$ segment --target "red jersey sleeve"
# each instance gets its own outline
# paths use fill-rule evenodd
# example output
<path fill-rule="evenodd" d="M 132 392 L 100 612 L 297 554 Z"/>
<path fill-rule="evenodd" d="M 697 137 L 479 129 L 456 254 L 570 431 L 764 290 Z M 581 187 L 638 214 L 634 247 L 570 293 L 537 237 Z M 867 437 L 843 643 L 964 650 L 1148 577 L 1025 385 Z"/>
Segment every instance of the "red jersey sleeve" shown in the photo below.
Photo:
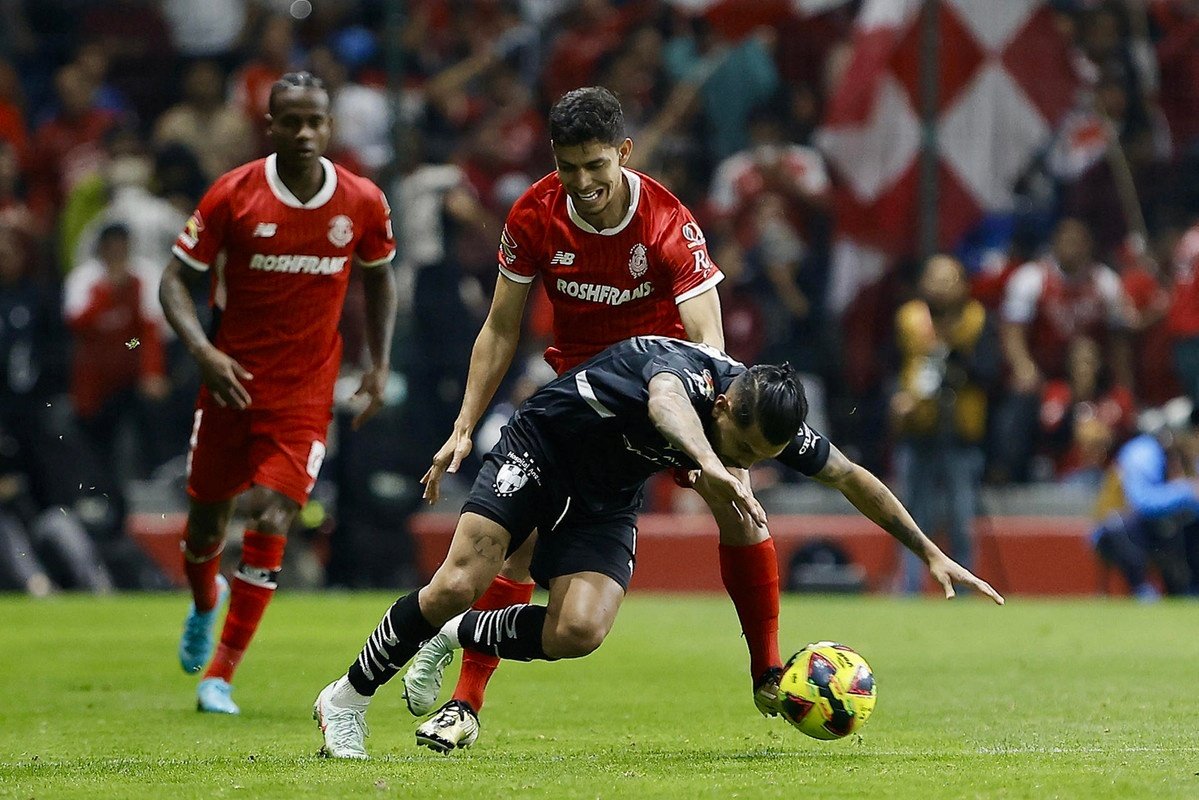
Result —
<path fill-rule="evenodd" d="M 367 212 L 364 216 L 367 222 L 365 230 L 357 245 L 355 252 L 362 266 L 371 267 L 389 263 L 395 255 L 395 244 L 390 214 L 390 208 L 384 193 L 372 184 L 368 184 L 372 192 L 368 192 Z"/>
<path fill-rule="evenodd" d="M 502 232 L 497 256 L 499 272 L 514 282 L 527 284 L 531 282 L 537 273 L 540 259 L 538 250 L 542 237 L 543 213 L 530 191 L 521 197 L 514 205 L 509 214 Z"/>
<path fill-rule="evenodd" d="M 716 286 L 724 277 L 709 255 L 704 234 L 690 212 L 680 204 L 674 212 L 664 216 L 664 223 L 657 232 L 657 260 L 668 268 L 671 280 L 671 291 L 677 305 L 697 296 Z"/>
<path fill-rule="evenodd" d="M 200 271 L 207 271 L 223 246 L 229 218 L 230 196 L 230 181 L 225 178 L 217 181 L 204 196 L 174 243 L 172 251 L 181 261 Z"/>

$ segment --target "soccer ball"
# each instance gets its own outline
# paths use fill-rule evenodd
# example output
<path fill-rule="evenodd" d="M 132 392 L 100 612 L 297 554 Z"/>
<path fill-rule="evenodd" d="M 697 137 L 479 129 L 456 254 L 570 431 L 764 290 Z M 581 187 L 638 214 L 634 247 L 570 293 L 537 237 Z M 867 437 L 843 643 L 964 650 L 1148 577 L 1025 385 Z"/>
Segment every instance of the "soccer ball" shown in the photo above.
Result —
<path fill-rule="evenodd" d="M 807 735 L 822 740 L 839 739 L 857 731 L 864 725 L 875 707 L 876 699 L 876 686 L 872 670 L 861 655 L 846 645 L 825 641 L 807 645 L 786 663 L 780 685 L 781 714 L 791 724 Z"/>

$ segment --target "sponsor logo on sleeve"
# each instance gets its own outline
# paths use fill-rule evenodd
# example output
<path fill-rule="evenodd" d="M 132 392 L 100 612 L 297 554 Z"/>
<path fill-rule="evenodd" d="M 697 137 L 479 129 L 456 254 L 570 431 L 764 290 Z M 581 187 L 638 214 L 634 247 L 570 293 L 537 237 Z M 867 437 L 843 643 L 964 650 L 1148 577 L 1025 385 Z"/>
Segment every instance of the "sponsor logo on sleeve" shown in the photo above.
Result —
<path fill-rule="evenodd" d="M 384 214 L 386 236 L 388 241 L 394 239 L 394 235 L 391 216 L 391 209 L 386 194 L 380 191 L 380 196 L 382 203 Z"/>
<path fill-rule="evenodd" d="M 337 215 L 332 218 L 329 223 L 328 240 L 336 247 L 345 247 L 353 240 L 353 224 L 351 219 L 345 215 Z"/>
<path fill-rule="evenodd" d="M 705 250 L 695 250 L 693 254 L 695 264 L 694 273 L 702 273 L 705 277 L 711 272 L 714 266 Z"/>
<path fill-rule="evenodd" d="M 510 266 L 516 261 L 517 256 L 515 252 L 518 246 L 505 225 L 501 235 L 500 248 L 501 256 L 506 264 Z"/>
<path fill-rule="evenodd" d="M 714 379 L 709 369 L 705 369 L 700 373 L 696 373 L 689 370 L 685 370 L 688 377 L 695 388 L 696 392 L 705 398 L 711 401 L 715 396 L 715 386 Z"/>
<path fill-rule="evenodd" d="M 630 251 L 629 269 L 631 275 L 635 280 L 645 275 L 648 269 L 647 250 L 644 244 L 639 242 L 632 247 Z"/>
<path fill-rule="evenodd" d="M 799 442 L 798 453 L 802 455 L 814 446 L 821 438 L 821 437 L 810 428 L 805 423 L 796 438 Z"/>
<path fill-rule="evenodd" d="M 204 228 L 202 217 L 198 209 L 193 213 L 186 223 L 183 231 L 180 236 L 182 243 L 189 249 L 196 247 L 200 235 Z"/>
<path fill-rule="evenodd" d="M 694 222 L 688 222 L 682 226 L 682 235 L 686 242 L 689 249 L 701 247 L 706 244 L 706 238 L 698 224 Z"/>

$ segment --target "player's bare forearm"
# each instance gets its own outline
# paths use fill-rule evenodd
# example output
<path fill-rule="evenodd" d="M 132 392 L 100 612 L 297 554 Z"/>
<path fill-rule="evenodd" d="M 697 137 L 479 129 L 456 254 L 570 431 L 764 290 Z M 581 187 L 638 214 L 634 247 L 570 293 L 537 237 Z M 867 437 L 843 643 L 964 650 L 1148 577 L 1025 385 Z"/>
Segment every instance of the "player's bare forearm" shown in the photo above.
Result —
<path fill-rule="evenodd" d="M 374 369 L 381 370 L 388 367 L 396 314 L 397 294 L 394 272 L 388 264 L 364 269 L 364 285 L 366 301 L 367 343 Z"/>
<path fill-rule="evenodd" d="M 687 395 L 680 379 L 671 373 L 659 373 L 652 378 L 649 384 L 648 410 L 650 421 L 666 440 L 689 457 L 704 471 L 709 471 L 722 464 L 705 436 L 702 424 Z"/>
<path fill-rule="evenodd" d="M 188 286 L 188 279 L 200 275 L 176 258 L 173 258 L 164 270 L 159 289 L 159 300 L 168 322 L 192 355 L 198 359 L 204 351 L 212 346 L 199 319 L 194 301 Z"/>
<path fill-rule="evenodd" d="M 520 337 L 524 308 L 530 285 L 517 283 L 500 275 L 497 282 L 489 314 L 473 346 L 463 399 L 456 423 L 456 427 L 472 430 L 495 394 L 514 357 Z"/>
<path fill-rule="evenodd" d="M 865 516 L 887 532 L 927 563 L 940 552 L 939 548 L 923 534 L 907 510 L 884 483 L 869 471 L 851 461 L 833 446 L 827 465 L 815 477 L 819 481 L 838 489 L 849 502 Z"/>
<path fill-rule="evenodd" d="M 691 341 L 709 345 L 723 352 L 725 348 L 719 293 L 713 288 L 701 294 L 685 301 L 677 306 L 688 337 Z"/>

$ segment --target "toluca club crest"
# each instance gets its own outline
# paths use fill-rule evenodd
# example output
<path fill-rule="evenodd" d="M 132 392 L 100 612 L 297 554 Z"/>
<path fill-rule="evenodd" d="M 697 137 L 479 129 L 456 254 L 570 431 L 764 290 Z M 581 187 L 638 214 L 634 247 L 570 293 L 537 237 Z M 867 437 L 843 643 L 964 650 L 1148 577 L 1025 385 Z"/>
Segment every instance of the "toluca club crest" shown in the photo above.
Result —
<path fill-rule="evenodd" d="M 630 253 L 629 269 L 632 277 L 636 279 L 645 275 L 648 269 L 648 264 L 646 256 L 647 250 L 643 243 L 638 243 L 631 248 Z"/>
<path fill-rule="evenodd" d="M 329 224 L 328 239 L 335 247 L 345 247 L 350 243 L 353 237 L 353 224 L 351 219 L 345 215 L 337 215 L 332 218 Z"/>

